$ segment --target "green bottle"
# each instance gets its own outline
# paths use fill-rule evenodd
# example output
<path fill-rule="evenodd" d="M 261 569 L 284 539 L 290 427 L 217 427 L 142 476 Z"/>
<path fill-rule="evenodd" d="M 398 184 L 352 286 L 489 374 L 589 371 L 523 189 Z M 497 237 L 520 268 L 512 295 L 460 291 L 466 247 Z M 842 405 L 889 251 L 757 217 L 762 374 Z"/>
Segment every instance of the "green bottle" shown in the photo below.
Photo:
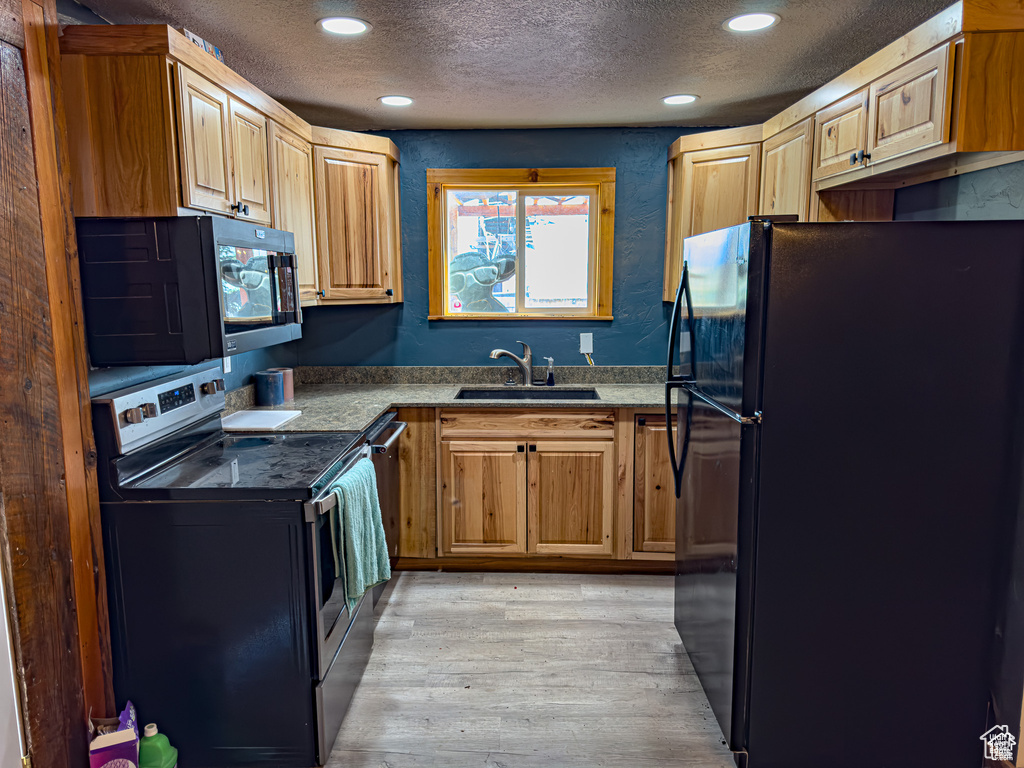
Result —
<path fill-rule="evenodd" d="M 178 750 L 170 745 L 167 736 L 159 733 L 155 723 L 145 725 L 144 734 L 139 743 L 139 768 L 176 768 L 177 762 Z"/>

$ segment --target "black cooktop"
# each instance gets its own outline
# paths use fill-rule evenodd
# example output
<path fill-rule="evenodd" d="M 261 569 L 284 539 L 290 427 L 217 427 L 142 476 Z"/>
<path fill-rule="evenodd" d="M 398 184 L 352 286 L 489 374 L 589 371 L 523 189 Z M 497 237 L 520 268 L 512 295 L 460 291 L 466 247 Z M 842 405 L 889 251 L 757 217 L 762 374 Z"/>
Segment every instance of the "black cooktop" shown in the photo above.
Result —
<path fill-rule="evenodd" d="M 159 469 L 120 483 L 123 490 L 167 491 L 236 490 L 249 497 L 262 491 L 272 491 L 266 498 L 281 498 L 281 491 L 294 490 L 299 498 L 306 496 L 316 480 L 339 461 L 359 441 L 360 433 L 289 433 L 223 434 L 209 441 Z"/>

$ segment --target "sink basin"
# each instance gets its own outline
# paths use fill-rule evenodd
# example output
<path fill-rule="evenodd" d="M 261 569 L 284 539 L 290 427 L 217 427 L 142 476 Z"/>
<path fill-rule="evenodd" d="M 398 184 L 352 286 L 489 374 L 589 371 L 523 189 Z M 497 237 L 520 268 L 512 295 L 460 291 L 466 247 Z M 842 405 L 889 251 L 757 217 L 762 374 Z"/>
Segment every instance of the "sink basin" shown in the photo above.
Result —
<path fill-rule="evenodd" d="M 571 389 L 541 386 L 532 387 L 482 388 L 463 388 L 456 394 L 455 399 L 468 400 L 596 400 L 600 398 L 594 388 L 581 388 Z"/>

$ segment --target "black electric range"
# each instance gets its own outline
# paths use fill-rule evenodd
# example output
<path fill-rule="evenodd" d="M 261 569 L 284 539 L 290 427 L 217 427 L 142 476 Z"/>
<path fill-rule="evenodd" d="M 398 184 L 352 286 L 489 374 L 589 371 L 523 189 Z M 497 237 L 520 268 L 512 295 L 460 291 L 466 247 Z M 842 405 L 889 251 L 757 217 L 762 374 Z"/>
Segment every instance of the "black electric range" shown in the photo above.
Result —
<path fill-rule="evenodd" d="M 335 569 L 330 519 L 334 497 L 327 491 L 332 482 L 373 450 L 372 440 L 392 426 L 389 414 L 365 433 L 226 433 L 220 423 L 226 400 L 219 365 L 183 377 L 169 377 L 92 400 L 98 452 L 107 590 L 110 609 L 114 689 L 117 700 L 132 699 L 143 719 L 155 722 L 193 766 L 249 765 L 304 766 L 325 763 L 372 647 L 373 610 L 369 593 L 350 611 L 346 604 L 343 583 Z"/>

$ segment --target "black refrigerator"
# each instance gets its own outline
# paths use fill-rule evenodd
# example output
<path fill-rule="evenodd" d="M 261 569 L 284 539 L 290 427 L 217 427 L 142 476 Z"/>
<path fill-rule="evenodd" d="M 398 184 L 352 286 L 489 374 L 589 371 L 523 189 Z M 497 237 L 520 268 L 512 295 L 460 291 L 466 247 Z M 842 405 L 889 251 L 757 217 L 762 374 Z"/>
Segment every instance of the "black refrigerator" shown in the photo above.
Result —
<path fill-rule="evenodd" d="M 684 269 L 671 321 L 666 399 L 677 494 L 675 625 L 738 765 L 750 768 L 970 767 L 982 765 L 985 734 L 999 714 L 1019 739 L 1021 690 L 1016 680 L 993 682 L 994 653 L 1020 499 L 1024 330 L 1024 221 L 907 223 L 792 223 L 753 221 L 688 239 L 684 243 Z"/>

